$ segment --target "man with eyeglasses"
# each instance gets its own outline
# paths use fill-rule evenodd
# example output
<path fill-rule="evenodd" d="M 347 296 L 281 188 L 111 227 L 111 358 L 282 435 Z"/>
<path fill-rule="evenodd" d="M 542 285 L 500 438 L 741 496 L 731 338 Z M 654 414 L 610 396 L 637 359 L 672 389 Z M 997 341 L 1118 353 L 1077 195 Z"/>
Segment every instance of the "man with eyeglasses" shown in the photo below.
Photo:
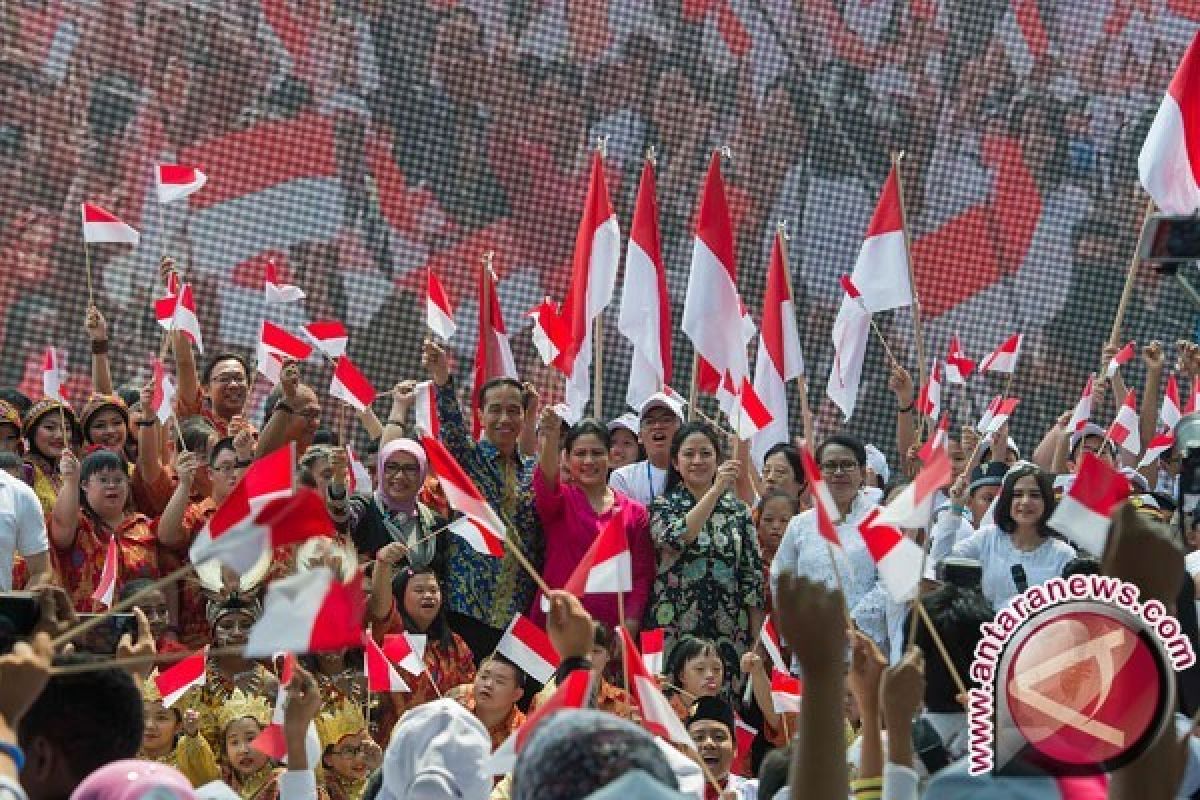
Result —
<path fill-rule="evenodd" d="M 655 498 L 664 491 L 670 460 L 671 442 L 684 421 L 682 402 L 669 394 L 660 392 L 653 395 L 644 403 L 639 411 L 639 439 L 646 453 L 646 459 L 617 469 L 610 475 L 609 484 L 613 490 L 621 492 L 648 507 Z"/>
<path fill-rule="evenodd" d="M 249 367 L 240 355 L 232 353 L 219 353 L 209 361 L 202 376 L 198 376 L 191 341 L 181 333 L 175 333 L 179 386 L 176 404 L 177 413 L 180 419 L 200 415 L 209 420 L 221 437 L 231 435 L 230 425 L 234 418 L 243 415 L 251 387 Z"/>

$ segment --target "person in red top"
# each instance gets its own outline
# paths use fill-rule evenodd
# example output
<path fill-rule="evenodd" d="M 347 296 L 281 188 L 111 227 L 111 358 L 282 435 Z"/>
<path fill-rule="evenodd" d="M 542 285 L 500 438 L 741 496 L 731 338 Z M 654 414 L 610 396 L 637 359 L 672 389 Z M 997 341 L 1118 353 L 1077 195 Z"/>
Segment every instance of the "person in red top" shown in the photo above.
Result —
<path fill-rule="evenodd" d="M 77 611 L 94 612 L 103 608 L 91 598 L 101 578 L 109 541 L 116 537 L 118 557 L 118 591 L 121 584 L 140 578 L 159 577 L 158 544 L 153 521 L 143 515 L 130 511 L 130 484 L 128 467 L 122 456 L 107 450 L 96 450 L 79 462 L 70 451 L 63 452 L 60 467 L 64 480 L 52 513 L 51 539 L 58 552 L 62 579 Z"/>
<path fill-rule="evenodd" d="M 249 367 L 241 356 L 233 353 L 219 353 L 209 361 L 202 375 L 198 375 L 191 342 L 183 333 L 175 333 L 175 351 L 179 384 L 175 411 L 180 419 L 196 415 L 202 415 L 211 422 L 221 437 L 230 435 L 230 424 L 235 417 L 244 415 L 251 386 Z"/>

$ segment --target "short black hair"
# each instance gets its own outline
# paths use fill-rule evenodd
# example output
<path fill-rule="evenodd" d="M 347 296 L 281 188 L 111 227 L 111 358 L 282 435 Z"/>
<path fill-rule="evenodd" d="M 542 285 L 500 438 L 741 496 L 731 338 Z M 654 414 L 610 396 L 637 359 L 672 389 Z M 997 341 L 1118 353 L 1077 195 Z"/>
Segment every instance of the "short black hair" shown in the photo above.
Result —
<path fill-rule="evenodd" d="M 233 437 L 226 436 L 214 443 L 208 454 L 208 462 L 210 465 L 214 464 L 219 455 L 226 450 L 233 452 L 236 457 L 236 450 Z"/>
<path fill-rule="evenodd" d="M 28 412 L 33 404 L 32 400 L 22 392 L 15 388 L 10 387 L 0 388 L 0 400 L 3 400 L 14 406 L 23 418 Z"/>
<path fill-rule="evenodd" d="M 763 458 L 763 463 L 777 454 L 781 454 L 785 457 L 794 473 L 796 480 L 803 484 L 808 481 L 803 466 L 803 460 L 799 450 L 796 446 L 787 442 L 778 442 L 767 450 Z"/>
<path fill-rule="evenodd" d="M 867 454 L 863 441 L 857 437 L 847 433 L 838 433 L 830 436 L 823 440 L 814 453 L 815 460 L 820 464 L 824 451 L 830 446 L 841 446 L 851 451 L 860 468 L 865 467 L 867 462 Z"/>
<path fill-rule="evenodd" d="M 1069 561 L 1063 568 L 1060 576 L 1065 579 L 1077 575 L 1097 575 L 1101 574 L 1101 563 L 1095 558 L 1087 556 L 1077 556 Z"/>
<path fill-rule="evenodd" d="M 968 676 L 974 657 L 975 647 L 982 637 L 981 626 L 994 618 L 994 612 L 981 591 L 947 583 L 934 591 L 924 594 L 921 599 L 930 620 L 939 633 L 959 676 Z M 931 656 L 938 651 L 925 625 L 917 626 L 915 642 L 926 655 L 926 707 L 931 712 L 960 713 L 963 709 L 956 699 L 958 690 L 942 659 Z M 906 620 L 905 627 L 906 638 L 910 626 Z"/>
<path fill-rule="evenodd" d="M 417 567 L 407 566 L 399 570 L 392 580 L 391 587 L 397 610 L 405 629 L 414 632 L 418 630 L 416 623 L 408 614 L 404 606 L 404 597 L 408 584 L 413 577 L 420 575 L 432 575 L 437 581 L 442 594 L 442 604 L 426 632 L 429 639 L 439 641 L 445 649 L 453 646 L 453 635 L 447 618 L 446 593 L 442 579 L 433 564 Z"/>
<path fill-rule="evenodd" d="M 19 744 L 28 753 L 35 739 L 44 739 L 61 754 L 62 761 L 71 772 L 70 778 L 76 785 L 97 769 L 112 762 L 136 757 L 142 741 L 144 726 L 142 696 L 132 677 L 121 669 L 104 668 L 77 674 L 52 676 L 41 693 L 20 721 L 17 731 Z M 99 660 L 93 656 L 73 655 L 56 658 L 56 664 L 92 663 Z"/>
<path fill-rule="evenodd" d="M 769 501 L 779 499 L 787 501 L 791 505 L 793 517 L 799 513 L 799 498 L 783 489 L 771 489 L 759 499 L 756 509 L 761 516 L 762 510 Z"/>
<path fill-rule="evenodd" d="M 701 421 L 693 421 L 682 424 L 672 439 L 669 454 L 669 462 L 666 488 L 670 489 L 681 483 L 682 479 L 675 465 L 678 456 L 684 442 L 694 434 L 701 434 L 708 438 L 714 448 L 719 463 L 722 453 L 721 442 L 715 430 L 708 423 Z"/>
<path fill-rule="evenodd" d="M 610 434 L 606 426 L 594 418 L 587 418 L 570 427 L 562 443 L 562 449 L 569 452 L 578 439 L 586 435 L 595 435 L 601 442 L 605 450 L 609 449 L 611 442 Z"/>
<path fill-rule="evenodd" d="M 201 416 L 193 416 L 185 419 L 180 425 L 180 435 L 187 450 L 191 452 L 199 452 L 208 448 L 209 440 L 218 433 L 215 428 L 208 420 Z"/>
<path fill-rule="evenodd" d="M 486 404 L 486 399 L 489 392 L 498 387 L 505 386 L 516 389 L 521 396 L 522 400 L 522 406 L 526 405 L 527 400 L 525 387 L 517 380 L 510 377 L 503 376 L 490 379 L 485 382 L 478 393 L 479 405 L 480 409 L 484 408 Z"/>
<path fill-rule="evenodd" d="M 206 385 L 210 383 L 212 378 L 212 374 L 218 364 L 223 361 L 230 360 L 235 360 L 241 365 L 248 380 L 248 382 L 251 374 L 250 368 L 245 358 L 238 354 L 233 352 L 223 352 L 215 355 L 208 361 L 201 375 L 201 383 Z"/>
<path fill-rule="evenodd" d="M 314 433 L 311 444 L 317 445 L 341 446 L 340 436 L 334 431 L 328 428 L 321 427 Z"/>
<path fill-rule="evenodd" d="M 995 523 L 1003 532 L 1010 533 L 1016 531 L 1016 523 L 1011 513 L 1015 483 L 1022 478 L 1033 476 L 1043 500 L 1044 509 L 1042 516 L 1038 521 L 1038 532 L 1045 537 L 1051 532 L 1046 523 L 1055 510 L 1057 503 L 1053 489 L 1053 479 L 1049 473 L 1032 463 L 1024 462 L 1012 467 L 1006 474 L 1001 485 L 1001 489 L 996 501 L 994 516 Z"/>
<path fill-rule="evenodd" d="M 784 748 L 770 750 L 763 758 L 758 771 L 758 796 L 766 800 L 771 800 L 778 794 L 779 790 L 788 785 L 792 752 L 792 747 L 791 744 Z"/>
<path fill-rule="evenodd" d="M 721 660 L 723 670 L 724 662 L 719 648 L 715 642 L 690 635 L 685 635 L 677 641 L 670 651 L 665 667 L 666 673 L 670 680 L 677 685 L 682 684 L 680 675 L 687 662 L 703 654 L 710 654 Z"/>
<path fill-rule="evenodd" d="M 504 664 L 512 668 L 515 675 L 515 680 L 517 687 L 523 690 L 525 689 L 528 681 L 528 677 L 525 671 L 521 667 L 504 655 L 498 652 L 494 652 L 483 661 Z"/>

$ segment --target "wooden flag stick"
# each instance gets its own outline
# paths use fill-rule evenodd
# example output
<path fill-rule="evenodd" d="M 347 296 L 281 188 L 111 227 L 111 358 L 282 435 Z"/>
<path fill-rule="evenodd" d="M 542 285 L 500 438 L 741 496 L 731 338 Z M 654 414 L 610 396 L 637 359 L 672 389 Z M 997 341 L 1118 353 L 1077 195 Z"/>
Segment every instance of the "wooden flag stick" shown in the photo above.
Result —
<path fill-rule="evenodd" d="M 906 254 L 906 262 L 912 295 L 912 309 L 914 329 L 914 338 L 917 351 L 919 386 L 925 385 L 927 381 L 926 353 L 922 327 L 919 298 L 912 255 L 911 240 L 907 219 L 900 163 L 905 156 L 904 150 L 891 154 L 892 167 L 895 173 L 900 215 Z M 925 424 L 925 415 L 921 415 L 918 419 L 917 439 L 921 440 Z"/>
<path fill-rule="evenodd" d="M 84 242 L 85 258 L 85 268 L 89 307 L 95 305 L 93 285 L 93 280 L 90 257 L 90 249 L 87 242 Z"/>
<path fill-rule="evenodd" d="M 103 613 L 90 618 L 78 625 L 60 634 L 52 640 L 52 646 L 56 649 L 67 643 L 92 630 L 113 614 L 123 612 L 135 606 L 147 596 L 152 593 L 159 591 L 190 574 L 194 571 L 194 565 L 190 562 L 150 584 L 109 608 Z"/>
<path fill-rule="evenodd" d="M 916 612 L 922 619 L 958 691 L 964 698 L 969 694 L 964 682 L 952 660 L 943 640 L 937 631 L 923 604 L 917 604 L 915 608 Z"/>
<path fill-rule="evenodd" d="M 598 420 L 604 421 L 602 408 L 603 396 L 603 312 L 594 319 L 593 340 L 594 370 L 593 395 L 593 416 Z"/>
<path fill-rule="evenodd" d="M 628 661 L 630 656 L 626 651 L 625 636 L 621 635 L 619 637 L 621 643 L 622 659 L 622 667 L 621 671 L 623 686 L 627 701 L 632 698 L 632 694 L 630 690 L 628 671 L 625 666 Z M 623 627 L 625 622 L 624 591 L 617 591 L 618 618 L 618 625 Z"/>
<path fill-rule="evenodd" d="M 698 391 L 698 387 L 700 358 L 698 353 L 694 353 L 690 381 L 688 400 L 688 413 L 687 418 L 689 422 L 694 421 L 696 416 L 696 406 Z"/>
<path fill-rule="evenodd" d="M 480 320 L 479 333 L 484 372 L 487 375 L 487 365 L 490 360 L 489 346 L 491 342 L 490 330 L 492 325 L 491 314 L 491 298 L 490 293 L 494 251 L 488 250 L 481 255 L 480 278 L 481 282 L 479 320 Z M 482 387 L 476 386 L 474 390 L 477 394 Z"/>
<path fill-rule="evenodd" d="M 1140 263 L 1140 257 L 1139 248 L 1141 235 L 1153 215 L 1155 208 L 1154 199 L 1150 198 L 1147 203 L 1143 218 L 1142 226 L 1139 230 L 1133 254 L 1114 319 L 1109 338 L 1109 344 L 1116 348 L 1119 344 L 1123 321 L 1132 293 Z"/>
<path fill-rule="evenodd" d="M 116 668 L 120 669 L 141 667 L 150 664 L 173 664 L 196 654 L 184 651 L 141 655 L 92 661 L 83 663 L 53 666 L 49 669 L 52 675 L 74 675 Z M 226 656 L 243 656 L 244 646 L 232 646 L 221 648 L 209 648 L 206 658 L 218 658 Z"/>
<path fill-rule="evenodd" d="M 530 576 L 534 582 L 542 592 L 544 596 L 549 597 L 551 590 L 529 560 L 519 545 L 506 531 L 505 542 L 509 551 Z"/>

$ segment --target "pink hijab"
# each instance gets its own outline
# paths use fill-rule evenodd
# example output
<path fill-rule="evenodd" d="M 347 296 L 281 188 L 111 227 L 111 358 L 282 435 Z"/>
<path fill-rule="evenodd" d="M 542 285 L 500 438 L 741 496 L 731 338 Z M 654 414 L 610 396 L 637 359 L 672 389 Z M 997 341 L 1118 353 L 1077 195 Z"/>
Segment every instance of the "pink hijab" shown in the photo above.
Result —
<path fill-rule="evenodd" d="M 415 499 L 408 503 L 398 502 L 388 496 L 383 488 L 384 484 L 385 465 L 392 456 L 398 453 L 405 453 L 412 456 L 417 462 L 420 471 L 419 476 L 419 484 L 423 484 L 426 477 L 428 468 L 426 455 L 421 445 L 414 440 L 403 438 L 399 438 L 388 442 L 380 447 L 377 464 L 377 481 L 378 487 L 375 492 L 375 498 L 380 507 L 389 511 L 414 513 L 416 509 Z"/>

